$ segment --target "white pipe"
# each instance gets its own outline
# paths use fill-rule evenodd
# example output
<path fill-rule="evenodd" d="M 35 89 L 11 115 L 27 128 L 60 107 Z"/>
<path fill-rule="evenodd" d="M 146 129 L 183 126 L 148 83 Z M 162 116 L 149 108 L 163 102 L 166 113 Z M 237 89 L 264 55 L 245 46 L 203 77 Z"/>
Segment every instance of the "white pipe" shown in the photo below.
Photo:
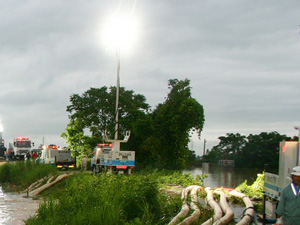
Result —
<path fill-rule="evenodd" d="M 197 204 L 198 200 L 198 196 L 197 194 L 199 190 L 203 189 L 203 187 L 199 186 L 197 186 L 193 188 L 191 192 L 191 209 L 194 210 L 192 214 L 181 222 L 180 225 L 188 225 L 193 223 L 200 218 L 201 213 L 199 208 Z"/>
<path fill-rule="evenodd" d="M 187 198 L 189 193 L 191 192 L 191 201 L 190 205 L 192 210 L 194 210 L 192 214 L 181 222 L 180 225 L 188 225 L 193 223 L 199 219 L 201 213 L 199 208 L 197 204 L 198 200 L 198 191 L 204 188 L 196 185 L 193 185 L 188 187 L 182 191 L 182 197 L 183 205 L 180 212 L 172 219 L 169 225 L 173 225 L 178 223 L 179 221 L 187 216 L 189 211 L 189 206 L 187 202 Z M 207 195 L 206 200 L 207 204 L 214 209 L 214 216 L 208 220 L 201 225 L 211 225 L 209 224 L 218 225 L 223 225 L 230 223 L 235 215 L 232 210 L 229 206 L 226 199 L 226 195 L 220 191 L 216 191 L 220 196 L 220 201 L 221 209 L 218 204 L 213 198 L 213 194 L 210 188 L 206 188 Z M 243 218 L 236 225 L 247 225 L 251 223 L 254 217 L 255 213 L 252 202 L 248 196 L 234 190 L 229 192 L 230 195 L 235 197 L 242 198 L 244 203 L 245 203 L 246 207 Z M 222 217 L 224 211 L 225 215 Z"/>
<path fill-rule="evenodd" d="M 237 190 L 232 190 L 234 191 L 229 192 L 229 194 L 235 196 L 239 198 L 242 198 L 245 204 L 246 208 L 244 215 L 240 222 L 237 223 L 237 225 L 246 225 L 251 223 L 252 219 L 253 217 L 254 219 L 255 210 L 253 208 L 253 204 L 249 197 L 244 194 L 241 193 L 236 191 Z"/>
<path fill-rule="evenodd" d="M 182 191 L 181 200 L 182 198 L 183 204 L 181 210 L 169 223 L 169 225 L 177 224 L 177 223 L 180 219 L 184 218 L 188 215 L 189 209 L 189 205 L 187 203 L 187 197 L 190 191 L 195 187 L 197 186 L 195 185 L 191 185 L 193 186 L 190 186 L 186 188 Z"/>
<path fill-rule="evenodd" d="M 220 205 L 225 215 L 214 223 L 214 225 L 223 225 L 227 224 L 232 221 L 234 217 L 234 213 L 232 209 L 229 206 L 227 202 L 227 199 L 226 194 L 219 190 L 215 190 L 214 192 L 220 195 Z"/>
<path fill-rule="evenodd" d="M 213 193 L 210 189 L 211 188 L 206 188 L 207 195 L 206 200 L 207 204 L 214 210 L 214 216 L 208 220 L 203 223 L 202 225 L 208 225 L 213 224 L 214 221 L 218 221 L 222 216 L 222 211 L 218 203 L 214 200 Z"/>

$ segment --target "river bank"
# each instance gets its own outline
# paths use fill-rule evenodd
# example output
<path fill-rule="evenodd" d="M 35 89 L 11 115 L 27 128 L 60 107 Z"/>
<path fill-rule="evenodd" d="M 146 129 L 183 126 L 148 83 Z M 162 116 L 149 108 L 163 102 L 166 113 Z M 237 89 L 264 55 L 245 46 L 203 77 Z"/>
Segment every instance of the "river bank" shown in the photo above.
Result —
<path fill-rule="evenodd" d="M 201 176 L 194 177 L 189 174 L 175 173 L 146 172 L 129 176 L 124 176 L 104 174 L 97 176 L 93 176 L 90 174 L 83 174 L 78 171 L 77 175 L 69 177 L 42 193 L 39 197 L 50 201 L 42 203 L 37 212 L 34 217 L 27 220 L 26 224 L 43 224 L 47 223 L 68 224 L 85 224 L 90 221 L 88 224 L 95 224 L 102 216 L 106 224 L 120 224 L 125 223 L 130 224 L 167 224 L 180 210 L 181 206 L 181 202 L 180 198 L 182 189 L 190 185 L 202 185 Z M 6 170 L 11 173 L 16 171 L 11 168 L 12 165 L 6 165 Z M 66 217 L 71 210 L 75 216 L 71 218 Z M 112 212 L 122 212 L 119 216 Z M 20 169 L 21 165 L 14 165 L 15 166 Z M 104 208 L 106 207 L 111 209 L 108 211 Z M 105 218 L 111 218 L 109 222 Z M 28 164 L 29 168 L 34 165 Z M 237 214 L 236 219 L 241 216 Z M 25 188 L 30 186 L 30 182 Z M 44 183 L 48 183 L 45 179 Z M 210 214 L 211 212 L 205 213 Z"/>

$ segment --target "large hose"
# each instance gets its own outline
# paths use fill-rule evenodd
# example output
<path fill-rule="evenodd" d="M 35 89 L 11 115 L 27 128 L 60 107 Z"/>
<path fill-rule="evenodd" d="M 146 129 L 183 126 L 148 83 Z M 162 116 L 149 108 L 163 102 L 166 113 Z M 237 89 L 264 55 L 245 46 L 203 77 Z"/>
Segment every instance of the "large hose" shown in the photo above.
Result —
<path fill-rule="evenodd" d="M 196 204 L 198 201 L 198 196 L 197 194 L 199 190 L 203 189 L 203 187 L 199 186 L 197 186 L 193 188 L 191 192 L 191 209 L 194 210 L 192 214 L 181 222 L 180 225 L 188 225 L 193 223 L 200 218 L 201 213 L 199 208 L 197 204 Z"/>
<path fill-rule="evenodd" d="M 255 212 L 252 201 L 251 201 L 249 197 L 244 194 L 241 193 L 234 190 L 228 193 L 231 195 L 240 198 L 242 198 L 245 204 L 246 208 L 244 211 L 244 214 L 240 222 L 237 223 L 237 225 L 247 225 L 251 223 L 254 219 Z"/>
<path fill-rule="evenodd" d="M 199 219 L 201 213 L 199 208 L 197 204 L 198 202 L 198 191 L 204 188 L 196 185 L 192 185 L 183 190 L 181 198 L 183 202 L 183 204 L 180 212 L 170 221 L 169 225 L 179 224 L 178 223 L 181 219 L 186 218 L 179 225 L 188 225 L 193 223 Z M 232 210 L 229 206 L 227 202 L 226 195 L 219 190 L 215 191 L 216 193 L 220 195 L 220 201 L 221 209 L 220 207 L 213 197 L 213 193 L 210 188 L 206 188 L 207 195 L 206 200 L 207 204 L 214 210 L 214 216 L 208 220 L 201 225 L 211 225 L 209 224 L 218 225 L 225 225 L 231 222 L 234 216 L 234 214 Z M 249 197 L 244 194 L 238 192 L 234 190 L 229 192 L 230 195 L 235 197 L 242 198 L 245 205 L 246 205 L 246 209 L 244 211 L 242 219 L 236 225 L 249 225 L 252 221 L 255 222 L 255 217 L 254 219 L 255 211 L 252 202 Z M 190 207 L 189 206 L 187 202 L 189 192 L 191 195 L 191 200 Z M 185 218 L 189 212 L 190 208 L 194 211 L 189 217 Z M 225 215 L 222 217 L 224 211 Z"/>
<path fill-rule="evenodd" d="M 214 192 L 220 195 L 220 205 L 225 215 L 214 223 L 214 225 L 223 225 L 227 224 L 232 221 L 234 217 L 234 213 L 232 209 L 229 206 L 227 202 L 227 199 L 226 194 L 219 190 L 215 190 Z"/>
<path fill-rule="evenodd" d="M 222 211 L 218 203 L 214 200 L 213 193 L 210 188 L 205 188 L 205 189 L 207 193 L 206 201 L 209 206 L 214 210 L 214 216 L 203 223 L 202 225 L 207 225 L 214 224 L 214 221 L 218 221 L 222 216 Z"/>
<path fill-rule="evenodd" d="M 29 196 L 34 196 L 39 194 L 48 188 L 52 186 L 58 182 L 62 180 L 68 176 L 72 175 L 74 173 L 70 173 L 66 174 L 67 173 L 63 174 L 62 174 L 57 177 L 54 181 L 48 182 L 42 186 L 38 187 L 38 188 L 33 190 L 29 192 Z M 51 180 L 53 179 L 51 178 L 50 178 Z"/>
<path fill-rule="evenodd" d="M 169 225 L 172 225 L 177 224 L 177 223 L 180 219 L 184 218 L 188 215 L 189 209 L 189 205 L 187 203 L 187 197 L 190 191 L 195 187 L 198 187 L 195 185 L 193 185 L 186 188 L 182 191 L 181 200 L 182 198 L 183 204 L 181 210 L 169 223 Z"/>

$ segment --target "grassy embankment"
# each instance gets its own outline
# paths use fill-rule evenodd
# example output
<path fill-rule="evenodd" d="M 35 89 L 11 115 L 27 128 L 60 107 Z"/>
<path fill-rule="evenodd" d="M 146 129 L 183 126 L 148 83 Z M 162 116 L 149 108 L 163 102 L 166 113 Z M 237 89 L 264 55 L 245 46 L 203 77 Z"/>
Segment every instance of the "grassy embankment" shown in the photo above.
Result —
<path fill-rule="evenodd" d="M 51 174 L 53 175 L 58 173 L 57 169 L 51 165 L 41 164 L 36 162 L 30 161 L 17 161 L 15 162 L 2 164 L 0 167 L 0 182 L 3 188 L 12 191 L 19 191 L 23 190 L 27 187 L 32 183 L 33 183 L 39 179 Z"/>
<path fill-rule="evenodd" d="M 105 174 L 96 176 L 89 174 L 78 173 L 67 178 L 44 192 L 42 196 L 44 200 L 41 204 L 37 214 L 26 221 L 26 224 L 93 224 L 107 224 L 105 225 L 125 224 L 129 225 L 134 224 L 167 224 L 180 210 L 182 203 L 180 198 L 180 194 L 174 194 L 174 191 L 166 192 L 161 190 L 162 187 L 171 189 L 175 187 L 168 184 L 187 186 L 193 184 L 203 185 L 199 179 L 195 179 L 189 174 L 182 175 L 181 172 L 168 172 L 157 172 L 137 173 L 130 176 Z M 9 183 L 23 190 L 29 185 L 39 179 L 49 174 L 57 173 L 55 167 L 47 165 L 30 162 L 19 162 L 11 164 L 6 164 L 0 167 L 0 179 L 1 183 Z M 204 217 L 202 222 L 206 220 L 209 216 L 210 212 Z M 180 193 L 181 189 L 177 187 L 177 193 Z"/>
<path fill-rule="evenodd" d="M 138 173 L 129 176 L 105 174 L 96 176 L 89 174 L 83 174 L 79 173 L 69 177 L 44 192 L 42 196 L 44 200 L 35 216 L 26 221 L 27 225 L 40 224 L 100 224 L 112 225 L 115 224 L 137 225 L 144 224 L 166 224 L 179 212 L 182 205 L 180 194 L 175 194 L 171 191 L 169 192 L 161 191 L 161 188 L 172 190 L 170 184 L 180 185 L 184 187 L 194 184 L 201 185 L 200 177 L 194 178 L 189 174 L 182 175 L 181 171 L 169 173 L 154 171 L 156 172 Z M 29 184 L 50 173 L 57 173 L 56 168 L 48 165 L 26 162 L 19 162 L 15 164 L 6 164 L 0 167 L 0 181 L 13 184 L 20 188 L 25 189 Z M 202 207 L 202 217 L 196 224 L 201 224 L 212 215 L 212 212 Z M 245 182 L 242 189 L 248 189 Z M 180 193 L 181 189 L 177 187 L 177 193 Z"/>
<path fill-rule="evenodd" d="M 48 201 L 44 202 L 40 207 L 37 216 L 28 220 L 26 224 L 105 224 L 109 225 L 120 224 L 167 224 L 180 210 L 182 203 L 179 195 L 169 194 L 160 191 L 161 182 L 164 182 L 156 172 L 148 175 L 140 174 L 136 174 L 129 176 L 105 174 L 95 176 L 84 174 L 78 174 L 71 176 L 58 185 L 55 192 L 46 193 Z"/>

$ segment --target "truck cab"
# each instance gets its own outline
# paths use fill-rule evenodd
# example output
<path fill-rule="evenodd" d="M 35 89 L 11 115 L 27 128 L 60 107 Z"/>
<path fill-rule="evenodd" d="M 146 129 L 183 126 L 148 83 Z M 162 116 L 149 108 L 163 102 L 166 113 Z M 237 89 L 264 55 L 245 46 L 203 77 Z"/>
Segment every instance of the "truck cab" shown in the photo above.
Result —
<path fill-rule="evenodd" d="M 10 144 L 10 149 L 11 147 L 12 151 L 11 153 L 13 158 L 20 159 L 24 159 L 27 153 L 30 153 L 32 146 L 34 146 L 34 145 L 29 138 L 21 137 L 17 137 L 19 138 L 15 138 L 12 144 Z"/>

